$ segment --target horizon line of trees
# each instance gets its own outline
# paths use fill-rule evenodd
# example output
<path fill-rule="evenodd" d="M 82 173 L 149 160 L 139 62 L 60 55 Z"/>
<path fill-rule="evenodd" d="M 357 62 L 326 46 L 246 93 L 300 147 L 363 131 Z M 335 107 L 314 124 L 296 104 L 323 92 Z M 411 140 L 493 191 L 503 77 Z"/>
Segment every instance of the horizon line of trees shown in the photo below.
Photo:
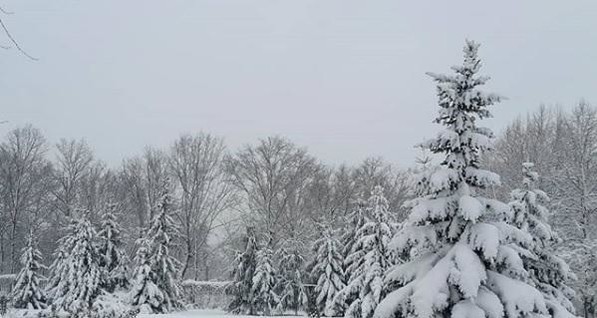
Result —
<path fill-rule="evenodd" d="M 124 160 L 120 167 L 110 168 L 95 156 L 84 140 L 61 140 L 53 146 L 48 143 L 39 130 L 30 125 L 10 130 L 0 142 L 0 255 L 0 274 L 16 274 L 19 269 L 20 250 L 26 246 L 29 231 L 36 232 L 40 242 L 40 252 L 51 256 L 57 246 L 56 241 L 63 236 L 72 216 L 85 214 L 93 225 L 100 225 L 102 212 L 110 203 L 119 206 L 116 220 L 123 225 L 123 237 L 126 252 L 132 256 L 135 242 L 155 213 L 165 183 L 172 195 L 174 210 L 173 217 L 181 229 L 173 253 L 182 263 L 180 277 L 198 280 L 224 279 L 228 269 L 213 265 L 232 259 L 241 239 L 240 230 L 247 224 L 263 223 L 272 237 L 273 246 L 289 236 L 305 242 L 313 233 L 310 223 L 325 214 L 342 216 L 349 212 L 352 201 L 362 194 L 367 195 L 375 184 L 383 185 L 393 209 L 399 210 L 406 196 L 407 173 L 378 158 L 370 158 L 353 167 L 344 165 L 336 167 L 324 165 L 302 148 L 282 137 L 269 137 L 235 151 L 229 151 L 221 138 L 209 134 L 183 135 L 165 149 L 147 148 L 142 155 Z"/>

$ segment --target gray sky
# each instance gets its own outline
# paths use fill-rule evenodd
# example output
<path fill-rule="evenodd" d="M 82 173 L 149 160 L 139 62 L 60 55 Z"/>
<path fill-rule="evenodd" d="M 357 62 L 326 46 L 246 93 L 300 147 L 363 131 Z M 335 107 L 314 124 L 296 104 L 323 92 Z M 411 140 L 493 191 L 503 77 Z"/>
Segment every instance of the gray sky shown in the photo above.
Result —
<path fill-rule="evenodd" d="M 5 18 L 21 45 L 41 60 L 33 63 L 13 51 L 0 50 L 0 115 L 11 123 L 0 127 L 0 133 L 27 122 L 39 127 L 52 143 L 63 137 L 85 137 L 101 159 L 116 165 L 123 158 L 140 152 L 146 144 L 163 146 L 184 132 L 207 131 L 224 137 L 232 148 L 273 134 L 285 135 L 328 163 L 353 163 L 374 154 L 404 165 L 412 164 L 415 152 L 412 145 L 431 136 L 435 128 L 431 121 L 436 111 L 434 86 L 425 71 L 443 72 L 461 61 L 461 50 L 465 37 L 482 42 L 481 53 L 485 65 L 484 72 L 493 78 L 487 88 L 510 98 L 494 109 L 495 118 L 488 125 L 497 130 L 513 118 L 544 103 L 570 106 L 581 98 L 597 103 L 597 0 L 514 1 L 280 0 L 106 0 L 96 1 L 50 0 L 6 0 L 3 7 L 16 13 Z"/>

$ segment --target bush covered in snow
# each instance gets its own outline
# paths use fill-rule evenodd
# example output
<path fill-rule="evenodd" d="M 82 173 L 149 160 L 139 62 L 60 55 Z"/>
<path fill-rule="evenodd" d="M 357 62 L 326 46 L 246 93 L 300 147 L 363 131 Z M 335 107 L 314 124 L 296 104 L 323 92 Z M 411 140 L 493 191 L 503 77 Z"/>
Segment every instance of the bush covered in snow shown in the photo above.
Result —
<path fill-rule="evenodd" d="M 182 293 L 185 298 L 185 301 L 189 307 L 200 309 L 223 309 L 230 303 L 231 297 L 226 294 L 226 287 L 231 283 L 227 281 L 204 281 L 186 280 L 181 282 Z"/>

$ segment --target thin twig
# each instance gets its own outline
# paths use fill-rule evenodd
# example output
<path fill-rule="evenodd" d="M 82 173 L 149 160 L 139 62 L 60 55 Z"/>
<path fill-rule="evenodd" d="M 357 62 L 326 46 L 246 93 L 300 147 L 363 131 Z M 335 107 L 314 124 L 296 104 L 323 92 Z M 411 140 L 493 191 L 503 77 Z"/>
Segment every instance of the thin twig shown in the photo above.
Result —
<path fill-rule="evenodd" d="M 10 11 L 5 10 L 1 5 L 0 7 L 0 12 L 5 13 L 3 14 L 10 15 L 15 13 Z"/>
<path fill-rule="evenodd" d="M 17 49 L 18 50 L 24 55 L 30 59 L 36 61 L 39 59 L 30 55 L 24 50 L 22 49 L 18 43 L 14 38 L 6 26 L 3 20 L 0 17 L 0 25 L 3 30 L 5 34 Z"/>

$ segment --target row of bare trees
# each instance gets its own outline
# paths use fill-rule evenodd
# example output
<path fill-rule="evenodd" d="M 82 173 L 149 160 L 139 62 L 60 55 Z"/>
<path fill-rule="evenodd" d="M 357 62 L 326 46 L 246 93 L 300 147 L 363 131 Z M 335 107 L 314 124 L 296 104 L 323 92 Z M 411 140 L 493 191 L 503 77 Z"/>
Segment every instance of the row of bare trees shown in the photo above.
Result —
<path fill-rule="evenodd" d="M 176 253 L 182 264 L 181 275 L 186 278 L 207 279 L 226 273 L 227 269 L 212 264 L 226 264 L 223 259 L 229 256 L 227 246 L 236 244 L 246 225 L 254 226 L 262 233 L 268 233 L 275 242 L 290 239 L 297 242 L 305 242 L 313 236 L 314 223 L 326 219 L 336 219 L 347 214 L 356 199 L 368 196 L 374 185 L 384 186 L 392 208 L 397 212 L 406 197 L 407 174 L 380 159 L 368 159 L 356 167 L 345 166 L 333 167 L 323 164 L 304 149 L 283 138 L 273 137 L 264 139 L 235 151 L 228 150 L 222 139 L 209 134 L 183 135 L 165 149 L 147 148 L 141 155 L 125 159 L 118 167 L 109 167 L 95 156 L 90 146 L 83 140 L 61 140 L 54 145 L 50 144 L 37 128 L 26 126 L 8 131 L 0 145 L 0 273 L 14 273 L 19 269 L 18 256 L 28 230 L 33 228 L 41 237 L 41 248 L 50 263 L 57 239 L 63 234 L 62 229 L 69 219 L 83 213 L 94 222 L 98 222 L 104 208 L 110 203 L 117 203 L 120 212 L 119 219 L 125 228 L 129 252 L 134 248 L 134 242 L 151 217 L 166 186 L 176 200 L 176 219 L 180 228 Z"/>

